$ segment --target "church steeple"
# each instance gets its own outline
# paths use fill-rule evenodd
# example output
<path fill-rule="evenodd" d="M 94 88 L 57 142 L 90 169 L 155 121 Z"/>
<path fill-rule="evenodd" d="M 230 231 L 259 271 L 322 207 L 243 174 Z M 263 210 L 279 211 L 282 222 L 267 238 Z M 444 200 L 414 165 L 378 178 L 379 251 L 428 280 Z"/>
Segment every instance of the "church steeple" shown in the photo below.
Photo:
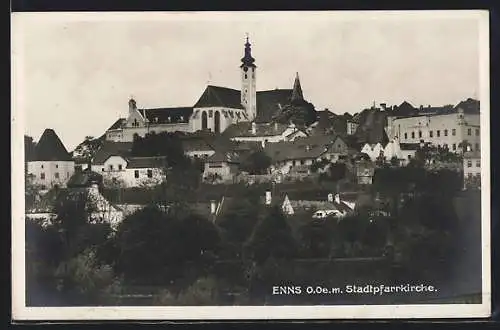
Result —
<path fill-rule="evenodd" d="M 297 71 L 296 75 L 293 88 L 291 100 L 292 102 L 303 101 L 304 101 L 303 95 L 299 78 L 298 72 Z"/>
<path fill-rule="evenodd" d="M 245 108 L 247 113 L 250 120 L 254 120 L 257 116 L 256 103 L 256 65 L 254 64 L 255 60 L 251 54 L 251 45 L 248 38 L 248 34 L 247 33 L 245 47 L 245 52 L 244 56 L 241 60 L 242 64 L 240 65 L 241 83 L 241 90 L 240 94 L 241 98 L 241 103 Z"/>
<path fill-rule="evenodd" d="M 242 63 L 240 67 L 245 67 L 243 66 L 250 67 L 256 67 L 255 63 L 254 65 L 255 59 L 252 57 L 251 52 L 251 43 L 250 45 L 248 34 L 246 36 L 245 51 L 244 56 L 241 60 Z"/>

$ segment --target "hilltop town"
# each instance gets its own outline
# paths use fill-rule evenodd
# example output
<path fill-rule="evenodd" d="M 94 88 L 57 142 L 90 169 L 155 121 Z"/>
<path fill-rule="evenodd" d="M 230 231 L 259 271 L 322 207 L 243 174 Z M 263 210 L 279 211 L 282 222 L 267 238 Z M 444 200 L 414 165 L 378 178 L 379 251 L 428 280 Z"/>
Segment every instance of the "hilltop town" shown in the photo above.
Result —
<path fill-rule="evenodd" d="M 352 222 L 344 229 L 322 229 L 318 231 L 345 230 L 342 239 L 353 237 L 339 246 L 326 248 L 313 243 L 325 239 L 320 232 L 299 233 L 310 238 L 300 258 L 377 258 L 391 255 L 398 260 L 398 239 L 393 232 L 378 224 L 412 217 L 424 197 L 431 194 L 444 205 L 454 198 L 469 198 L 468 193 L 480 190 L 481 160 L 480 101 L 464 96 L 464 101 L 450 105 L 413 105 L 405 101 L 398 105 L 375 104 L 354 114 L 333 112 L 327 109 L 318 110 L 303 92 L 298 72 L 288 88 L 262 91 L 257 89 L 257 65 L 247 38 L 239 70 L 241 90 L 208 85 L 191 107 L 141 109 L 139 100 L 128 99 L 128 117 L 116 119 L 100 137 L 89 137 L 69 153 L 55 131 L 48 127 L 37 142 L 25 136 L 26 217 L 46 228 L 58 223 L 61 217 L 61 205 L 68 201 L 82 200 L 91 223 L 106 223 L 118 234 L 140 214 L 146 219 L 155 218 L 158 212 L 195 215 L 223 231 L 220 238 L 227 243 L 218 258 L 222 260 L 242 260 L 244 253 L 240 244 L 270 233 L 249 221 L 247 217 L 264 218 L 283 216 L 294 232 L 315 222 L 323 226 Z M 138 251 L 116 269 L 140 282 L 137 268 L 156 269 L 150 265 L 145 267 Z M 201 236 L 188 236 L 196 241 L 208 235 L 197 221 L 181 230 L 190 231 L 197 227 Z M 373 235 L 365 242 L 366 229 L 359 219 L 365 219 L 368 227 L 377 222 L 378 227 L 369 229 Z M 272 257 L 285 258 L 292 249 L 287 248 Z M 431 212 L 438 207 L 433 203 L 419 209 Z M 153 231 L 159 231 L 163 224 L 152 221 Z M 272 254 L 267 240 L 260 249 Z M 202 252 L 211 249 L 198 241 Z M 402 249 L 399 258 L 408 257 Z M 177 249 L 166 243 L 165 249 Z"/>

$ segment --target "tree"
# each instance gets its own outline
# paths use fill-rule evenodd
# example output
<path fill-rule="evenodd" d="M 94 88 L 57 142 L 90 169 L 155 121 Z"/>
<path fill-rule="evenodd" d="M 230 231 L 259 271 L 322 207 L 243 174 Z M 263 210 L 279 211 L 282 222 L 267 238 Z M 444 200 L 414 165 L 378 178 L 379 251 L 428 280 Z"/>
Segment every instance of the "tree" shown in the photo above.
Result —
<path fill-rule="evenodd" d="M 73 157 L 77 160 L 89 164 L 93 158 L 98 149 L 103 145 L 103 139 L 97 138 L 90 136 L 86 136 L 83 142 L 76 147 L 73 152 Z"/>
<path fill-rule="evenodd" d="M 293 235 L 284 215 L 279 206 L 274 206 L 268 210 L 266 215 L 256 224 L 248 242 L 244 245 L 248 257 L 259 264 L 263 264 L 267 259 L 271 257 L 275 259 L 289 259 L 297 255 L 297 247 Z"/>
<path fill-rule="evenodd" d="M 240 165 L 240 170 L 247 172 L 253 175 L 256 174 L 266 174 L 268 169 L 271 165 L 271 159 L 263 150 L 259 150 L 250 154 Z"/>
<path fill-rule="evenodd" d="M 36 144 L 31 136 L 24 135 L 24 148 L 25 158 L 25 162 L 27 162 L 33 159 L 35 155 L 35 152 Z"/>

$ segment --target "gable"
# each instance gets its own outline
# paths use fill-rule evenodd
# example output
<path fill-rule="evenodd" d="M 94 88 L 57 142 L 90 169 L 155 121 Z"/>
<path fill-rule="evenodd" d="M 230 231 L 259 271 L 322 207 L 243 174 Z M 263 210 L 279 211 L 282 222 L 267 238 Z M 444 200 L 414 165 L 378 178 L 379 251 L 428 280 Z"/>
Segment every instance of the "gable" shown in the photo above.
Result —
<path fill-rule="evenodd" d="M 192 108 L 220 107 L 238 109 L 244 109 L 241 103 L 241 94 L 239 90 L 232 89 L 224 87 L 208 85 L 203 93 L 199 99 Z"/>
<path fill-rule="evenodd" d="M 257 122 L 268 122 L 272 121 L 273 117 L 277 116 L 281 111 L 281 109 L 288 105 L 291 101 L 292 89 L 274 89 L 276 90 L 260 91 L 256 91 L 257 105 L 257 116 L 255 120 Z"/>
<path fill-rule="evenodd" d="M 137 122 L 139 126 L 137 127 L 141 127 L 144 126 L 144 118 L 139 111 L 138 109 L 135 110 L 129 114 L 129 116 L 126 121 L 126 126 L 129 127 L 136 127 L 133 125 L 135 121 L 136 122 Z"/>

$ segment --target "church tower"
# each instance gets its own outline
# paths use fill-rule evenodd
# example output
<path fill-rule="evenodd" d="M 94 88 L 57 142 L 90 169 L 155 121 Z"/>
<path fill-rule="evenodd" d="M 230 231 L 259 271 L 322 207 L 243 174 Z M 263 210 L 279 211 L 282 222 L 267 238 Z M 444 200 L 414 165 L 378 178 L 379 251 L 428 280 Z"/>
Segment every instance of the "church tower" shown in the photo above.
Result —
<path fill-rule="evenodd" d="M 256 65 L 254 64 L 255 60 L 251 55 L 251 46 L 247 35 L 245 46 L 245 51 L 244 56 L 241 60 L 242 64 L 240 66 L 242 86 L 241 87 L 241 103 L 245 108 L 249 118 L 253 121 L 255 118 L 257 113 L 256 110 Z"/>

